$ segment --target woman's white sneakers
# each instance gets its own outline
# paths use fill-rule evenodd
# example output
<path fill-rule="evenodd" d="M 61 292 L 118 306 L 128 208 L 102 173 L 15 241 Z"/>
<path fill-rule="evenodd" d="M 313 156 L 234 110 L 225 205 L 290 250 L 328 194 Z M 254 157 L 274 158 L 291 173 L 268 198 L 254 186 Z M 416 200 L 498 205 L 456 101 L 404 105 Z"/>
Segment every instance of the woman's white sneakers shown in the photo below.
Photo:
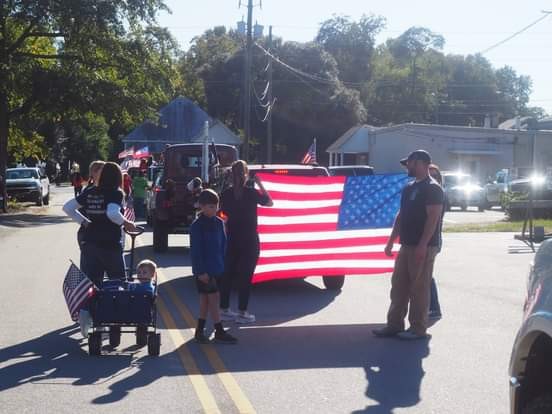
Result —
<path fill-rule="evenodd" d="M 229 309 L 220 309 L 220 317 L 222 321 L 234 321 L 238 315 L 238 313 L 233 311 L 232 310 L 228 308 Z"/>
<path fill-rule="evenodd" d="M 242 311 L 236 312 L 229 309 L 220 309 L 220 317 L 222 321 L 234 321 L 237 323 L 243 324 L 254 323 L 256 320 L 255 315 L 252 314 L 246 311 Z"/>
<path fill-rule="evenodd" d="M 241 310 L 237 315 L 235 321 L 236 319 L 236 323 L 245 324 L 250 323 L 254 323 L 256 320 L 255 315 L 252 314 L 246 311 L 241 312 Z"/>

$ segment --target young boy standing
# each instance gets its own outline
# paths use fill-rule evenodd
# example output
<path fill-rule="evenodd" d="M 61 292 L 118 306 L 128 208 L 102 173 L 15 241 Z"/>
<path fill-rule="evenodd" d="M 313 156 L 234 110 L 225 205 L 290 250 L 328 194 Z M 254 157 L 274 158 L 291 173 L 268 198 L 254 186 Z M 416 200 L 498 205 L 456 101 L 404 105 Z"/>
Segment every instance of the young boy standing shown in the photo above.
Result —
<path fill-rule="evenodd" d="M 190 235 L 192 269 L 199 295 L 199 316 L 195 336 L 195 340 L 200 343 L 208 343 L 209 339 L 205 336 L 204 331 L 207 315 L 210 314 L 215 326 L 215 333 L 214 338 L 215 342 L 231 344 L 237 343 L 237 339 L 229 334 L 224 330 L 220 319 L 219 308 L 219 293 L 218 286 L 220 278 L 224 271 L 224 261 L 226 238 L 223 221 L 216 216 L 219 203 L 219 197 L 212 189 L 206 189 L 201 192 L 198 199 L 200 214 L 191 226 Z"/>

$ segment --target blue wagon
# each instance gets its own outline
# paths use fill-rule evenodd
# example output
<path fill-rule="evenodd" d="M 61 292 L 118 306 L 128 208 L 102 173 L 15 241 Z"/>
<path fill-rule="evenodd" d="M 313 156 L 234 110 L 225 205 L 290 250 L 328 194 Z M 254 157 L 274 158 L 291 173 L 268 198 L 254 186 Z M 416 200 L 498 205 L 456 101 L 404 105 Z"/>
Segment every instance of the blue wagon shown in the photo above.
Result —
<path fill-rule="evenodd" d="M 143 232 L 142 227 L 138 233 L 128 233 L 132 240 L 130 265 L 128 273 L 128 280 L 105 280 L 102 286 L 96 293 L 90 304 L 90 311 L 93 322 L 88 341 L 90 355 L 101 355 L 102 333 L 109 330 L 109 343 L 111 347 L 117 347 L 120 343 L 122 333 L 133 333 L 136 337 L 136 345 L 141 346 L 147 345 L 149 355 L 156 356 L 160 354 L 161 335 L 157 331 L 157 311 L 156 306 L 157 286 L 155 282 L 152 289 L 144 289 L 142 284 L 132 282 L 132 275 L 135 237 Z"/>

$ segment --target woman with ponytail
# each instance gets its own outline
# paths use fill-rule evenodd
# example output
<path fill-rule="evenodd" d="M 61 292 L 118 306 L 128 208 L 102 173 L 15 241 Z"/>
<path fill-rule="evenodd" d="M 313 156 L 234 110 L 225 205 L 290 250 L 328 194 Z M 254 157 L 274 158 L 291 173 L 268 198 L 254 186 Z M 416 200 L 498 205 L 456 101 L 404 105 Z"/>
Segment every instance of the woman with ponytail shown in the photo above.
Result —
<path fill-rule="evenodd" d="M 234 320 L 239 323 L 250 323 L 255 322 L 255 316 L 247 311 L 252 278 L 259 255 L 259 237 L 257 231 L 257 205 L 273 206 L 272 200 L 259 179 L 255 176 L 254 180 L 261 191 L 257 191 L 253 186 L 247 186 L 248 176 L 247 163 L 241 159 L 232 163 L 232 186 L 223 192 L 221 198 L 221 209 L 227 217 L 227 244 L 225 262 L 225 270 L 220 289 L 221 320 Z M 229 307 L 231 286 L 235 280 L 238 286 L 238 312 L 233 312 Z"/>

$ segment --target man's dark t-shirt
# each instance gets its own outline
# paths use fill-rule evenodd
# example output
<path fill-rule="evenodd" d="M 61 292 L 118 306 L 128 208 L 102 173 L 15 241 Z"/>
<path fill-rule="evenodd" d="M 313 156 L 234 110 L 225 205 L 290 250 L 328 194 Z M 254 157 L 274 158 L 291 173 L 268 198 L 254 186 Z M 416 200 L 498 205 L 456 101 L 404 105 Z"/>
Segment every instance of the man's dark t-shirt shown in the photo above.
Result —
<path fill-rule="evenodd" d="M 79 195 L 76 199 L 79 204 L 83 206 L 84 214 L 91 222 L 85 230 L 83 236 L 83 241 L 100 245 L 106 247 L 116 246 L 120 247 L 121 239 L 121 230 L 120 226 L 112 222 L 107 216 L 107 205 L 113 203 L 122 206 L 123 200 L 123 195 L 122 191 L 114 190 L 106 190 L 93 187 Z"/>
<path fill-rule="evenodd" d="M 419 242 L 423 234 L 424 228 L 427 218 L 427 214 L 426 207 L 430 205 L 443 205 L 444 201 L 444 196 L 443 191 L 437 182 L 429 177 L 419 182 L 414 181 L 410 183 L 403 189 L 401 197 L 400 220 L 400 244 L 407 246 L 416 246 Z M 441 233 L 439 223 L 438 223 L 434 233 L 427 246 L 440 246 Z"/>
<path fill-rule="evenodd" d="M 228 216 L 227 225 L 227 232 L 229 241 L 234 240 L 254 241 L 258 238 L 257 229 L 257 204 L 264 205 L 268 204 L 269 200 L 267 196 L 260 193 L 253 188 L 244 187 L 242 195 L 240 199 L 236 199 L 234 193 L 233 188 L 228 188 L 222 193 L 221 200 L 221 210 Z"/>

